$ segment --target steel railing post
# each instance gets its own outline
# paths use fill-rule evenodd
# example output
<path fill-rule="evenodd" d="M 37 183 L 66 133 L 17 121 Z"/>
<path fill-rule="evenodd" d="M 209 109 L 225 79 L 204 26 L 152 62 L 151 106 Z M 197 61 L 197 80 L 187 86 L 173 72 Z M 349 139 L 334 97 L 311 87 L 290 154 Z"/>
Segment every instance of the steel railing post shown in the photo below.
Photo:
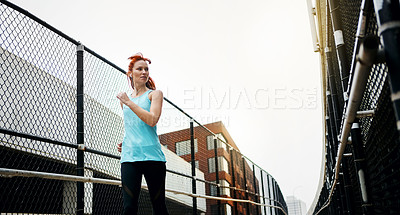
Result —
<path fill-rule="evenodd" d="M 230 148 L 231 165 L 231 170 L 232 184 L 231 186 L 236 188 L 235 174 L 236 172 L 234 166 L 234 158 L 233 153 L 235 153 L 235 150 L 232 148 Z M 237 215 L 238 213 L 237 206 L 237 202 L 233 202 L 234 206 L 234 215 Z M 235 188 L 232 192 L 234 200 L 235 198 L 236 200 L 236 192 Z"/>
<path fill-rule="evenodd" d="M 220 197 L 220 187 L 219 178 L 218 157 L 218 146 L 217 141 L 218 141 L 216 136 L 214 136 L 214 148 L 215 160 L 215 164 L 216 184 L 218 184 L 217 188 L 216 186 L 217 196 Z M 217 207 L 218 213 L 216 214 L 220 215 L 221 213 L 221 201 L 219 200 L 217 200 Z"/>
<path fill-rule="evenodd" d="M 196 194 L 196 174 L 195 167 L 196 169 L 195 160 L 195 151 L 194 134 L 193 119 L 190 119 L 190 132 L 191 150 L 191 161 L 192 177 L 192 193 L 195 194 Z M 193 197 L 193 215 L 197 215 L 197 198 L 195 197 Z"/>
<path fill-rule="evenodd" d="M 77 176 L 84 176 L 84 118 L 84 80 L 83 82 L 84 74 L 84 67 L 83 63 L 84 59 L 84 45 L 78 45 L 77 48 L 77 114 L 77 143 L 78 147 L 77 152 Z M 84 182 L 77 182 L 77 207 L 76 211 L 77 215 L 84 215 Z"/>

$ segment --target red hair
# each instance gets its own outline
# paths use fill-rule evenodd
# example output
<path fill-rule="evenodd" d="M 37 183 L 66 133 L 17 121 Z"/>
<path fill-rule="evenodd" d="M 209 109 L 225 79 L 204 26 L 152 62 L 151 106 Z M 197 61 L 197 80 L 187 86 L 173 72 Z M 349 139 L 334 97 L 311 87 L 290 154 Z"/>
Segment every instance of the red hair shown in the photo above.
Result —
<path fill-rule="evenodd" d="M 132 88 L 134 88 L 132 80 L 130 76 L 133 72 L 133 68 L 135 63 L 138 61 L 142 60 L 146 61 L 150 64 L 151 64 L 151 60 L 143 57 L 142 53 L 139 52 L 132 56 L 127 59 L 131 60 L 128 67 L 128 71 L 126 74 L 131 83 Z M 149 75 L 149 79 L 146 83 L 146 87 L 150 89 L 155 90 L 156 89 L 155 84 L 152 78 Z"/>

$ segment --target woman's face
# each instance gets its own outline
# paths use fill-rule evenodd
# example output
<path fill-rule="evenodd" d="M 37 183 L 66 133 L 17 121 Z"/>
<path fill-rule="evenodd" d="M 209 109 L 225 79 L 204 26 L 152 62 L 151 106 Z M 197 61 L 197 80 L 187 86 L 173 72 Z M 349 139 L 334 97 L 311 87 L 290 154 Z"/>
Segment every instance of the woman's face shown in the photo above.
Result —
<path fill-rule="evenodd" d="M 132 70 L 132 74 L 133 82 L 139 84 L 143 83 L 144 84 L 148 81 L 149 77 L 149 70 L 147 62 L 143 60 L 140 60 L 136 62 L 135 63 Z"/>

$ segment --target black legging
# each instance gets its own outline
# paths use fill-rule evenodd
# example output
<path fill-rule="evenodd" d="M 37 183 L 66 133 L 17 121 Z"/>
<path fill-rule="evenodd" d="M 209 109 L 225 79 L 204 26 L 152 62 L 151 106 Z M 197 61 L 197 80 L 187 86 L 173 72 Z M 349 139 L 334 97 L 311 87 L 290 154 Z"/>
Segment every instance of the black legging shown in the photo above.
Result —
<path fill-rule="evenodd" d="M 123 191 L 123 200 L 124 206 L 123 215 L 136 215 L 138 210 L 138 201 L 141 188 L 142 175 L 144 175 L 148 188 L 150 195 L 151 201 L 153 208 L 153 214 L 158 215 L 168 215 L 168 213 L 165 202 L 165 183 L 166 169 L 165 162 L 155 161 L 142 161 L 138 162 L 125 162 L 121 164 L 121 176 Z"/>

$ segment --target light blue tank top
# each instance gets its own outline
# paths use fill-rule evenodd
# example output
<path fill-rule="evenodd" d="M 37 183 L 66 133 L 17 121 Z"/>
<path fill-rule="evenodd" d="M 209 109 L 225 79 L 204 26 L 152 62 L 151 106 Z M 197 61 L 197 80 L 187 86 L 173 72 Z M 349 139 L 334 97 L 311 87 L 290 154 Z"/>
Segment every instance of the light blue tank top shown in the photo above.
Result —
<path fill-rule="evenodd" d="M 160 142 L 156 130 L 156 126 L 152 127 L 147 124 L 140 119 L 128 106 L 124 105 L 123 106 L 124 124 L 125 132 L 122 145 L 121 163 L 125 162 L 148 161 L 161 161 L 166 162 L 165 156 L 161 149 Z M 149 93 L 153 90 L 148 90 L 142 95 L 136 98 L 132 98 L 129 94 L 129 99 L 145 110 L 150 111 L 151 102 L 148 97 Z"/>

